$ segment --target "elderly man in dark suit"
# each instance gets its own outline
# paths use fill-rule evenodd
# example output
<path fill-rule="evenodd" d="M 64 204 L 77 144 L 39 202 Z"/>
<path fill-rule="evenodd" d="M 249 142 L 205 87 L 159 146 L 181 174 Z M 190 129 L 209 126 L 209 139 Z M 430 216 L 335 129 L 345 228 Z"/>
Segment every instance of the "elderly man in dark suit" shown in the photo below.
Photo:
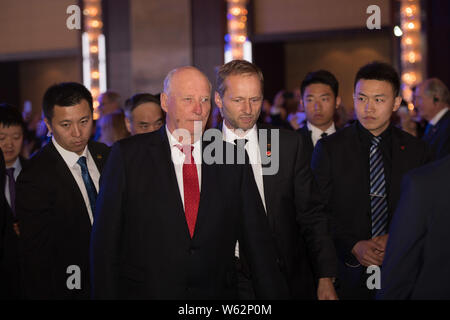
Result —
<path fill-rule="evenodd" d="M 48 88 L 43 98 L 43 110 L 47 127 L 53 136 L 51 141 L 34 156 L 19 176 L 16 187 L 16 211 L 20 227 L 19 243 L 21 264 L 21 282 L 24 298 L 35 299 L 88 299 L 90 290 L 89 263 L 89 243 L 94 211 L 100 176 L 109 151 L 107 145 L 89 141 L 93 124 L 93 103 L 91 93 L 80 83 L 61 83 Z"/>
<path fill-rule="evenodd" d="M 379 299 L 427 299 L 450 300 L 450 234 L 449 230 L 450 222 L 450 202 L 448 198 L 448 190 L 450 190 L 450 155 L 440 160 L 410 172 L 404 179 L 401 197 L 389 231 L 390 235 L 387 246 L 381 274 L 381 289 L 378 294 Z"/>
<path fill-rule="evenodd" d="M 256 124 L 262 106 L 263 96 L 263 74 L 257 66 L 244 60 L 234 60 L 222 66 L 219 70 L 217 77 L 215 101 L 221 112 L 224 122 L 222 127 L 224 139 L 231 143 L 246 140 L 245 148 L 249 155 L 260 198 L 263 202 L 272 233 L 277 246 L 281 267 L 290 289 L 290 298 L 299 299 L 335 299 L 336 295 L 331 279 L 336 276 L 336 267 L 337 263 L 335 251 L 329 231 L 327 221 L 320 203 L 316 203 L 313 185 L 313 177 L 309 167 L 310 153 L 298 134 L 285 130 L 272 129 L 260 124 Z M 250 280 L 253 275 L 246 270 L 245 255 L 237 252 L 238 259 L 237 263 L 241 278 L 241 295 L 246 298 L 254 298 Z M 263 159 L 269 152 L 273 169 L 265 171 Z M 267 134 L 265 142 L 259 140 L 263 133 Z M 278 136 L 271 137 L 276 132 Z M 260 148 L 260 144 L 267 143 Z"/>
<path fill-rule="evenodd" d="M 417 86 L 414 92 L 414 103 L 418 110 L 421 117 L 428 121 L 424 136 L 421 138 L 428 143 L 435 159 L 439 159 L 449 154 L 450 154 L 450 113 L 449 109 L 450 105 L 450 94 L 448 89 L 442 81 L 436 78 L 431 78 Z"/>
<path fill-rule="evenodd" d="M 262 205 L 257 196 L 257 189 L 248 164 L 221 164 L 224 158 L 217 155 L 219 162 L 206 162 L 204 150 L 210 145 L 201 138 L 211 109 L 211 86 L 206 76 L 194 67 L 182 67 L 169 72 L 164 82 L 164 91 L 161 95 L 161 105 L 166 114 L 166 125 L 157 131 L 139 135 L 118 142 L 113 148 L 105 170 L 98 201 L 91 244 L 91 266 L 94 299 L 229 299 L 236 298 L 236 277 L 234 267 L 234 247 L 238 238 L 248 255 L 258 298 L 282 298 L 287 296 L 287 289 L 277 263 L 276 253 Z M 225 147 L 220 135 L 218 145 Z"/>
<path fill-rule="evenodd" d="M 327 212 L 331 220 L 333 236 L 339 259 L 339 269 L 336 284 L 338 296 L 342 299 L 373 299 L 375 290 L 368 289 L 366 267 L 373 265 L 380 266 L 383 260 L 388 234 L 388 227 L 400 195 L 400 185 L 403 175 L 412 169 L 420 166 L 428 161 L 429 153 L 425 143 L 391 125 L 390 120 L 392 113 L 399 108 L 401 101 L 399 94 L 400 83 L 397 72 L 387 63 L 373 62 L 360 68 L 355 78 L 354 85 L 355 111 L 358 119 L 356 123 L 320 140 L 315 147 L 311 165 L 322 195 L 327 205 Z"/>

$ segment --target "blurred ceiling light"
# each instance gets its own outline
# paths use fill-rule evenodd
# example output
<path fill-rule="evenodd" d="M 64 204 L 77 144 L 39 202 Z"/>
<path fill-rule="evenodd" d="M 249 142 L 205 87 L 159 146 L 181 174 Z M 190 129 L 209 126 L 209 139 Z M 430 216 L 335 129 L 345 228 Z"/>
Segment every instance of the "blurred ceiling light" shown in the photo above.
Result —
<path fill-rule="evenodd" d="M 403 33 L 400 27 L 399 26 L 395 26 L 394 29 L 394 35 L 398 37 L 400 37 L 404 34 Z"/>

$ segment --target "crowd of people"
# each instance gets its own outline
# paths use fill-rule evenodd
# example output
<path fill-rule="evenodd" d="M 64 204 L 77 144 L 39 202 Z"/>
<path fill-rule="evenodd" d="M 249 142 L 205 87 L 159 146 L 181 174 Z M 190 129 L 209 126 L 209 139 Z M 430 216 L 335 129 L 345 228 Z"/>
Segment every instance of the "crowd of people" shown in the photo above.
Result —
<path fill-rule="evenodd" d="M 161 94 L 137 93 L 122 103 L 121 97 L 113 91 L 104 92 L 99 99 L 99 119 L 94 121 L 93 95 L 82 84 L 71 82 L 59 83 L 48 88 L 43 97 L 41 122 L 6 103 L 0 104 L 0 170 L 4 191 L 0 196 L 0 290 L 2 299 L 342 299 L 450 299 L 450 249 L 440 244 L 449 240 L 450 204 L 446 196 L 450 180 L 450 93 L 444 83 L 434 77 L 414 87 L 414 115 L 401 97 L 399 76 L 394 68 L 386 63 L 374 62 L 361 66 L 354 79 L 354 116 L 349 117 L 342 106 L 337 78 L 326 69 L 308 73 L 295 91 L 280 90 L 272 103 L 264 99 L 264 75 L 254 63 L 236 59 L 218 68 L 214 93 L 208 78 L 197 68 L 188 66 L 171 70 L 166 76 Z M 205 140 L 205 131 L 212 127 L 221 131 L 220 141 Z M 370 287 L 372 265 L 381 269 L 380 283 Z M 205 161 L 205 152 L 215 149 L 213 162 Z M 234 161 L 241 151 L 244 161 Z M 267 166 L 277 170 L 268 173 Z M 211 112 L 213 101 L 217 107 Z"/>

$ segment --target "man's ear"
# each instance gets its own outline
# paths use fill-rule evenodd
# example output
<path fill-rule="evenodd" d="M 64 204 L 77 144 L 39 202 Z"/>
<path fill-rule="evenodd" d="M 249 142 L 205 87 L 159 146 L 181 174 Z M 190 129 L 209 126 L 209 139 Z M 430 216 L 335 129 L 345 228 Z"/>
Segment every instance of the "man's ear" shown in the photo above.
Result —
<path fill-rule="evenodd" d="M 336 98 L 336 109 L 338 109 L 341 103 L 341 97 L 339 96 L 337 97 Z"/>
<path fill-rule="evenodd" d="M 216 90 L 215 93 L 215 102 L 218 108 L 222 109 L 223 105 L 222 104 L 222 100 L 219 93 Z"/>
<path fill-rule="evenodd" d="M 393 112 L 396 112 L 399 108 L 401 104 L 402 100 L 402 97 L 401 96 L 397 96 L 394 101 L 394 105 Z"/>
<path fill-rule="evenodd" d="M 44 120 L 44 124 L 45 123 L 47 128 L 50 134 L 51 132 L 52 134 L 52 128 L 50 122 L 52 121 L 49 121 L 45 116 Z"/>
<path fill-rule="evenodd" d="M 124 119 L 126 128 L 131 135 L 131 124 L 129 119 L 127 118 L 129 117 L 125 117 Z"/>
<path fill-rule="evenodd" d="M 168 110 L 167 104 L 168 100 L 168 97 L 166 93 L 162 92 L 160 96 L 161 103 L 161 107 L 167 114 Z"/>

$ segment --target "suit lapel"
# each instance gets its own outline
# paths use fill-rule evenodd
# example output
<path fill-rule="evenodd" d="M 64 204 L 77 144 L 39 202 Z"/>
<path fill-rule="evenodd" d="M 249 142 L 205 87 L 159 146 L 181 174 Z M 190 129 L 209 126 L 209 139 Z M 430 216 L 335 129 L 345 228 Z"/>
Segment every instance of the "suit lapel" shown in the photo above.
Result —
<path fill-rule="evenodd" d="M 101 174 L 105 162 L 104 155 L 100 152 L 98 150 L 94 142 L 90 141 L 88 143 L 88 149 L 95 163 L 100 174 Z"/>
<path fill-rule="evenodd" d="M 159 141 L 161 144 L 161 148 L 158 148 L 157 151 L 162 150 L 161 154 L 155 154 L 155 150 L 149 142 L 148 146 L 149 158 L 157 158 L 156 163 L 166 163 L 169 165 L 158 167 L 163 169 L 162 176 L 168 178 L 168 186 L 169 190 L 167 194 L 174 195 L 174 207 L 175 211 L 176 219 L 182 219 L 185 226 L 185 236 L 190 239 L 190 236 L 183 206 L 182 197 L 181 197 L 177 179 L 175 170 L 171 155 L 171 150 L 168 137 L 166 132 L 166 128 L 167 127 L 163 126 L 158 130 L 158 134 L 160 138 Z M 194 233 L 194 237 L 197 230 L 197 224 Z M 203 180 L 203 171 L 202 173 L 202 182 Z M 201 197 L 200 199 L 200 203 L 201 205 Z M 199 209 L 200 212 L 200 205 Z M 203 182 L 202 185 L 203 188 Z"/>
<path fill-rule="evenodd" d="M 274 228 L 274 219 L 273 215 L 275 211 L 273 208 L 274 199 L 271 197 L 276 194 L 277 190 L 276 189 L 277 184 L 276 183 L 276 178 L 277 174 L 275 175 L 262 175 L 263 181 L 264 195 L 264 199 L 266 207 L 266 211 L 269 223 L 273 231 Z M 271 139 L 271 129 L 266 126 L 258 124 L 257 126 L 258 130 L 258 140 L 259 138 L 259 133 L 261 129 L 267 129 L 267 144 L 265 150 L 261 149 L 260 150 L 261 155 L 261 159 L 266 156 L 268 156 L 271 151 L 272 142 Z M 280 153 L 279 161 L 282 162 L 282 157 Z M 268 165 L 262 165 L 262 167 L 270 166 L 270 162 Z M 281 154 L 281 145 L 279 151 Z"/>
<path fill-rule="evenodd" d="M 343 149 L 344 157 L 347 158 L 352 159 L 352 160 L 348 167 L 349 173 L 354 172 L 360 178 L 355 187 L 355 192 L 360 193 L 361 200 L 364 207 L 364 211 L 369 218 L 371 214 L 370 207 L 370 201 L 369 194 L 370 190 L 369 169 L 369 157 L 368 150 L 366 150 L 361 143 L 358 132 L 357 123 L 355 122 L 352 126 L 352 133 L 346 141 L 346 147 L 347 148 Z M 367 162 L 367 165 L 363 165 L 360 160 L 362 159 Z M 355 157 L 349 158 L 349 156 L 355 152 L 356 153 Z"/>
<path fill-rule="evenodd" d="M 410 156 L 414 157 L 414 155 L 408 155 L 409 151 L 408 146 L 406 146 L 402 138 L 393 127 L 392 134 L 392 162 L 391 179 L 390 188 L 388 196 L 389 211 L 390 217 L 392 216 L 396 204 L 399 198 L 400 194 L 400 190 L 401 180 L 408 167 L 408 157 Z"/>
<path fill-rule="evenodd" d="M 81 209 L 80 213 L 83 215 L 83 220 L 85 218 L 90 227 L 91 224 L 85 202 L 81 192 L 77 183 L 72 173 L 66 163 L 62 157 L 56 149 L 51 140 L 48 144 L 49 146 L 49 152 L 54 160 L 54 165 L 55 171 L 61 181 L 58 181 L 58 185 L 66 186 L 69 189 L 63 192 L 72 194 L 76 202 L 75 205 Z"/>

